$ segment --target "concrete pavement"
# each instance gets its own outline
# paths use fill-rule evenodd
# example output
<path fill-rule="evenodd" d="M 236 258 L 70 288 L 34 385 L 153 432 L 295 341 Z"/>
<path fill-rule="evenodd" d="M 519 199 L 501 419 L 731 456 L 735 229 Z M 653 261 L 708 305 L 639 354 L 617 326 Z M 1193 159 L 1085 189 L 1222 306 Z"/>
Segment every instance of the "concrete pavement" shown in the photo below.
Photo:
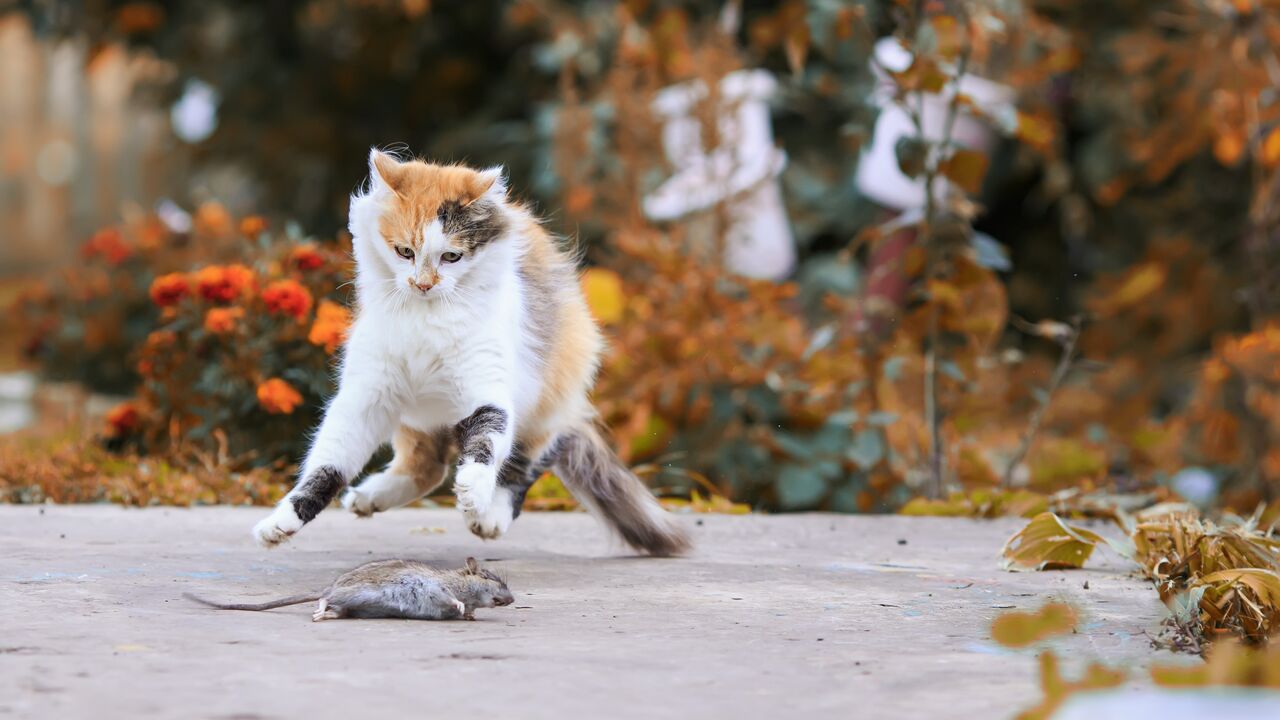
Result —
<path fill-rule="evenodd" d="M 1175 657 L 1151 649 L 1145 631 L 1154 632 L 1163 611 L 1152 589 L 1100 549 L 1086 571 L 1008 574 L 997 567 L 996 552 L 1022 521 L 822 515 L 684 517 L 694 531 L 696 551 L 685 559 L 630 558 L 584 513 L 528 513 L 499 541 L 486 543 L 471 536 L 452 510 L 405 509 L 362 521 L 332 508 L 280 550 L 261 550 L 248 537 L 263 508 L 129 509 L 95 506 L 0 506 L 0 717 L 256 718 L 405 717 L 496 718 L 801 718 L 1007 717 L 1039 698 L 1034 656 L 1002 650 L 989 642 L 989 621 L 1007 608 L 1032 609 L 1051 599 L 1070 601 L 1083 613 L 1079 633 L 1060 642 L 1072 662 L 1095 658 L 1114 664 L 1141 664 Z M 478 611 L 479 622 L 347 621 L 310 622 L 310 605 L 259 613 L 209 610 L 182 599 L 183 592 L 254 601 L 320 588 L 340 572 L 370 559 L 407 556 L 456 566 L 470 553 L 505 575 L 516 597 L 515 606 Z"/>

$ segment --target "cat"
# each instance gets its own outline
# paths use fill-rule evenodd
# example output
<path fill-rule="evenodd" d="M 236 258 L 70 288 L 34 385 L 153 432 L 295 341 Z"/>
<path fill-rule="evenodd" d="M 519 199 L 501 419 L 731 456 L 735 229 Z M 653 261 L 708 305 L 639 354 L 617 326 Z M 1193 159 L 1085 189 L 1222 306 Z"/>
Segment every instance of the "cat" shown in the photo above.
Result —
<path fill-rule="evenodd" d="M 401 159 L 375 149 L 369 155 L 369 183 L 351 198 L 349 226 L 355 253 L 357 312 L 342 353 L 338 391 L 329 403 L 293 489 L 253 530 L 258 542 L 269 547 L 284 542 L 327 507 L 384 443 L 391 442 L 395 457 L 386 468 L 343 493 L 342 506 L 362 517 L 403 505 L 433 491 L 455 464 L 454 491 L 470 531 L 487 540 L 501 536 L 520 513 L 528 488 L 548 468 L 556 472 L 573 494 L 633 548 L 657 556 L 680 554 L 690 547 L 686 532 L 610 449 L 588 397 L 604 343 L 580 290 L 575 261 L 544 231 L 528 208 L 510 199 L 501 167 L 482 170 Z"/>

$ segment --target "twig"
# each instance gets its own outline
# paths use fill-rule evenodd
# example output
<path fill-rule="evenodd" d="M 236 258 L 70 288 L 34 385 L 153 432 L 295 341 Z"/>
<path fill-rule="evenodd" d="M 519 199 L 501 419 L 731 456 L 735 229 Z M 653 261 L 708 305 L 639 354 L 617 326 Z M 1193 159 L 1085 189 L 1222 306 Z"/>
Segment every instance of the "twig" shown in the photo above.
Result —
<path fill-rule="evenodd" d="M 929 345 L 925 357 L 925 412 L 930 431 L 930 472 L 931 482 L 930 495 L 935 499 L 940 499 L 944 496 L 943 465 L 944 451 L 941 434 L 941 417 L 937 405 L 937 368 L 936 355 L 939 336 L 938 327 L 938 311 L 935 303 L 930 306 Z"/>
<path fill-rule="evenodd" d="M 1061 356 L 1039 405 L 1032 414 L 1028 426 L 1016 451 L 1005 469 L 1001 483 L 1003 488 L 1009 488 L 1016 468 L 1026 456 L 1042 422 L 1054 394 L 1069 372 L 1074 361 L 1076 345 L 1080 334 L 1082 321 L 1081 317 L 1077 316 L 1070 322 L 1069 331 L 1062 335 L 1053 338 L 1063 346 Z M 1044 332 L 1036 326 L 1015 317 L 1013 322 L 1020 330 L 1043 336 Z"/>
<path fill-rule="evenodd" d="M 966 73 L 972 50 L 969 33 L 968 14 L 960 4 L 960 18 L 965 28 L 965 42 L 952 81 L 954 88 L 947 110 L 940 144 L 930 152 L 926 165 L 924 235 L 927 257 L 926 280 L 932 280 L 936 272 L 938 257 L 933 238 L 937 217 L 937 205 L 934 195 L 934 185 L 939 173 L 939 164 L 953 142 L 952 136 L 959 109 L 960 81 Z M 937 303 L 931 297 L 930 309 L 928 347 L 925 358 L 925 412 L 930 431 L 930 457 L 931 495 L 936 499 L 944 496 L 944 449 L 941 428 L 942 419 L 937 400 L 937 356 L 940 340 Z M 924 92 L 919 92 L 919 110 L 911 115 L 920 140 L 926 142 L 923 124 Z"/>

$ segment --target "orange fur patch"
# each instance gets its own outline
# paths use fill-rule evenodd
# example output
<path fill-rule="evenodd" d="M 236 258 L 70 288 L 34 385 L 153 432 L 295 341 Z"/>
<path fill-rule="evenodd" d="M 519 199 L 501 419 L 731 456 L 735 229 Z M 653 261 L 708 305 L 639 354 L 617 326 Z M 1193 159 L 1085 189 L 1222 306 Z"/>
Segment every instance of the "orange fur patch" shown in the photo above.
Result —
<path fill-rule="evenodd" d="M 421 229 L 436 218 L 442 205 L 448 202 L 456 202 L 465 206 L 482 197 L 494 183 L 495 178 L 466 167 L 453 165 L 442 166 L 415 160 L 402 163 L 385 154 L 374 156 L 373 164 L 379 175 L 394 192 L 393 202 L 380 221 L 380 231 L 389 246 L 404 245 L 417 250 L 421 246 Z"/>

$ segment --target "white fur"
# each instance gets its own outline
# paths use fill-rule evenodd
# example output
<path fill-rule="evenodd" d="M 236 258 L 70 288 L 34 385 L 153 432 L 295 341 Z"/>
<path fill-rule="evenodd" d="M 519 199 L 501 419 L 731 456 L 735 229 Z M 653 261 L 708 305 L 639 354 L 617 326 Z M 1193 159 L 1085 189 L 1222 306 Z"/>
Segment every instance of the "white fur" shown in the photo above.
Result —
<path fill-rule="evenodd" d="M 362 517 L 368 517 L 375 513 L 402 506 L 417 499 L 420 493 L 412 477 L 388 472 L 380 472 L 368 476 L 359 486 L 348 489 L 341 499 L 343 508 Z"/>
<path fill-rule="evenodd" d="M 262 546 L 271 547 L 280 544 L 286 541 L 304 525 L 289 503 L 282 502 L 274 508 L 272 513 L 255 525 L 253 532 L 255 538 Z"/>
<path fill-rule="evenodd" d="M 523 250 L 522 237 L 511 231 L 456 263 L 435 264 L 448 245 L 437 220 L 422 229 L 425 248 L 411 261 L 397 255 L 380 234 L 379 221 L 392 192 L 371 167 L 371 190 L 352 197 L 349 228 L 353 236 L 359 308 L 342 356 L 338 393 L 331 401 L 298 477 L 305 479 L 317 468 L 333 466 L 352 479 L 401 423 L 424 432 L 456 424 L 483 405 L 493 405 L 507 412 L 506 431 L 492 437 L 494 465 L 467 464 L 459 469 L 455 483 L 458 503 L 475 533 L 495 538 L 509 527 L 513 511 L 510 493 L 501 494 L 495 505 L 496 470 L 507 460 L 520 419 L 531 411 L 541 392 L 538 350 L 526 330 L 523 288 L 516 266 Z M 343 505 L 360 514 L 405 504 L 404 488 L 391 489 L 392 478 L 373 479 L 344 496 Z M 302 526 L 287 499 L 254 532 L 264 545 L 281 543 Z M 488 192 L 507 216 L 509 228 L 525 227 L 524 212 L 500 202 L 507 192 L 497 167 L 486 172 L 496 177 Z M 432 265 L 440 280 L 425 294 L 411 285 Z"/>

